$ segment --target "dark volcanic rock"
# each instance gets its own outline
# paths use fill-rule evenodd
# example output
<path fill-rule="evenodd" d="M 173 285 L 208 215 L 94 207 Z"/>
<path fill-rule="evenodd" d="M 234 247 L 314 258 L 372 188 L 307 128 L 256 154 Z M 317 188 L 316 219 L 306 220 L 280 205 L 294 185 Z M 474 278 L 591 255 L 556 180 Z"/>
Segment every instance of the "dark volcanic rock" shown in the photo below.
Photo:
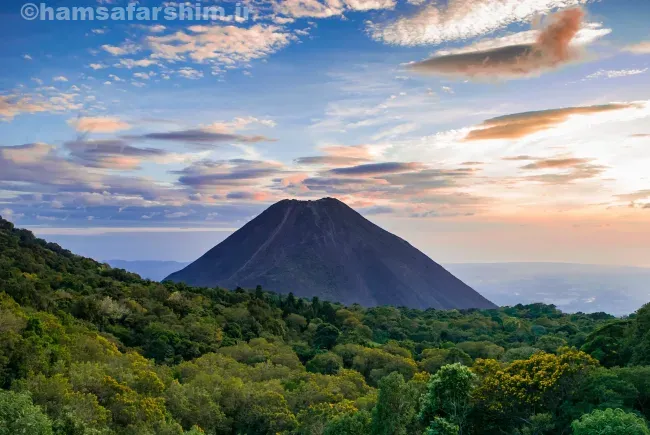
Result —
<path fill-rule="evenodd" d="M 283 293 L 293 292 L 297 297 L 315 297 L 348 304 L 358 303 L 365 306 L 390 305 L 424 309 L 430 307 L 439 309 L 494 308 L 493 304 L 407 242 L 375 225 L 337 199 L 327 198 L 317 201 L 284 200 L 275 204 L 186 268 L 169 276 L 168 280 L 204 287 L 253 288 L 260 285 L 265 289 Z"/>

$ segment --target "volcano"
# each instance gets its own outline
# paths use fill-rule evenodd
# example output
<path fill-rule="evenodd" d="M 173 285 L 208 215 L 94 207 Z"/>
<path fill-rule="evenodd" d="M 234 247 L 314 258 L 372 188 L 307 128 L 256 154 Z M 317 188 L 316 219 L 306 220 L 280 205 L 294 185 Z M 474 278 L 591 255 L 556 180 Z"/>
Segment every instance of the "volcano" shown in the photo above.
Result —
<path fill-rule="evenodd" d="M 283 200 L 273 205 L 217 246 L 182 270 L 169 276 L 167 280 L 200 287 L 253 288 L 260 285 L 265 289 L 285 294 L 290 292 L 299 297 L 308 298 L 315 297 L 348 305 L 356 303 L 366 307 L 388 305 L 422 309 L 490 309 L 496 306 L 406 241 L 380 228 L 340 201 L 332 198 L 313 201 Z"/>

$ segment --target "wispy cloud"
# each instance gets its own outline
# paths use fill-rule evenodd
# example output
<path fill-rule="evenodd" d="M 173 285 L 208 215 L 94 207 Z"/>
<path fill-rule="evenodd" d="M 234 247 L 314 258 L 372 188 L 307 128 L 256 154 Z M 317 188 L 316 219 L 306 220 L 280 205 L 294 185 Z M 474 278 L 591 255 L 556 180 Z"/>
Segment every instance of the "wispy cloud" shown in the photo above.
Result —
<path fill-rule="evenodd" d="M 600 70 L 585 77 L 585 80 L 604 78 L 610 79 L 636 75 L 643 74 L 647 72 L 648 68 L 642 69 L 634 69 L 612 70 Z"/>
<path fill-rule="evenodd" d="M 531 135 L 538 132 L 550 129 L 567 121 L 571 116 L 578 115 L 586 115 L 633 108 L 639 107 L 639 105 L 632 103 L 615 103 L 611 104 L 591 106 L 575 107 L 523 113 L 508 115 L 490 119 L 485 121 L 479 126 L 468 133 L 465 139 L 469 141 L 501 139 L 516 139 Z"/>

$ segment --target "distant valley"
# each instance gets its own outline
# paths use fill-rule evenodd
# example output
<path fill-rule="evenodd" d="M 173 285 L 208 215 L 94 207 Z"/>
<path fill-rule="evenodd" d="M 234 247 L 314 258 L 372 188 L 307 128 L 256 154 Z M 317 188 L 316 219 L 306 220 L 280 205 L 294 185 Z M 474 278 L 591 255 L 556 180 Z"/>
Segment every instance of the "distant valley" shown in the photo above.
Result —
<path fill-rule="evenodd" d="M 171 274 L 184 268 L 190 264 L 189 262 L 161 261 L 135 261 L 113 260 L 107 260 L 106 263 L 115 268 L 123 269 L 138 274 L 143 278 L 155 281 L 161 281 Z"/>
<path fill-rule="evenodd" d="M 556 263 L 496 263 L 494 264 L 445 264 L 447 269 L 485 296 L 500 306 L 541 302 L 555 305 L 565 312 L 581 312 L 590 313 L 603 311 L 618 316 L 632 313 L 650 300 L 650 269 L 629 267 Z"/>

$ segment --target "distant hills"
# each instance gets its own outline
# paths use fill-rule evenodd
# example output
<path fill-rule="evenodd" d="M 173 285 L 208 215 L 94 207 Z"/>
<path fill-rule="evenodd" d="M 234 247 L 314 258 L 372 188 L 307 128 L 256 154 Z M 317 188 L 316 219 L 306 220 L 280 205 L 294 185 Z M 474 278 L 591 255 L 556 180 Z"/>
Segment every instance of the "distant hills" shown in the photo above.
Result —
<path fill-rule="evenodd" d="M 356 303 L 366 306 L 390 305 L 424 309 L 429 308 L 445 309 L 492 308 L 496 306 L 404 240 L 380 228 L 340 201 L 331 198 L 315 201 L 286 200 L 276 203 L 192 264 L 167 277 L 172 281 L 200 287 L 253 288 L 260 284 L 264 289 L 285 293 L 291 292 L 300 297 L 317 297 L 350 305 Z"/>
<path fill-rule="evenodd" d="M 172 261 L 135 261 L 113 260 L 109 260 L 105 262 L 115 268 L 123 269 L 135 273 L 146 279 L 149 279 L 153 281 L 161 281 L 171 274 L 184 268 L 190 264 L 189 262 L 184 263 Z"/>
<path fill-rule="evenodd" d="M 501 306 L 542 302 L 548 304 L 553 304 L 565 312 L 605 312 L 615 315 L 631 314 L 650 299 L 650 269 L 618 266 L 553 263 L 495 263 L 493 264 L 445 264 L 446 268 L 494 302 Z"/>

